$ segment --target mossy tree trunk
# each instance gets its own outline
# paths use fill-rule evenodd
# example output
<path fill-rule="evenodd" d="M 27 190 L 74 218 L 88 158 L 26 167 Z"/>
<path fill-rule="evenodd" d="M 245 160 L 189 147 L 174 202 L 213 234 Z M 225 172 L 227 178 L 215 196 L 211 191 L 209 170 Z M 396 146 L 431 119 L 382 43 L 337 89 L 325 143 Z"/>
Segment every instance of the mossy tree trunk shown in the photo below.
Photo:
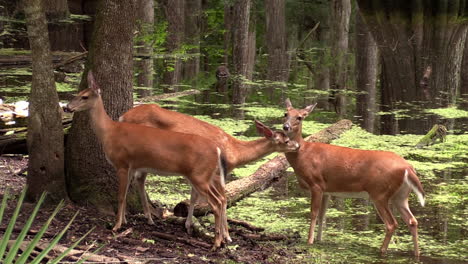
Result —
<path fill-rule="evenodd" d="M 247 86 L 245 82 L 248 73 L 249 51 L 249 26 L 251 2 L 250 0 L 235 0 L 233 7 L 232 27 L 233 33 L 232 39 L 233 43 L 233 50 L 232 54 L 233 60 L 233 73 L 234 71 L 232 90 L 233 88 L 233 104 L 244 104 L 247 94 Z"/>
<path fill-rule="evenodd" d="M 382 61 L 382 104 L 388 108 L 383 111 L 391 110 L 397 101 L 408 102 L 417 100 L 428 101 L 433 105 L 444 106 L 454 103 L 456 92 L 459 86 L 460 74 L 460 67 L 463 53 L 468 20 L 467 19 L 468 5 L 467 1 L 424 1 L 420 0 L 408 2 L 403 0 L 389 1 L 358 0 L 359 8 L 380 50 Z M 428 82 L 427 89 L 420 89 L 420 82 L 425 70 L 429 65 L 432 69 L 432 75 Z"/>
<path fill-rule="evenodd" d="M 153 79 L 153 49 L 151 44 L 146 41 L 141 40 L 137 44 L 137 54 L 143 55 L 135 64 L 137 75 L 137 86 L 149 88 L 147 89 L 139 89 L 137 92 L 140 97 L 150 96 L 152 91 L 154 77 Z M 139 0 L 137 10 L 138 14 L 137 25 L 138 25 L 139 37 L 143 38 L 154 33 L 154 0 Z"/>
<path fill-rule="evenodd" d="M 356 100 L 356 112 L 362 127 L 366 129 L 369 132 L 374 132 L 375 122 L 375 115 L 377 111 L 376 102 L 376 93 L 378 61 L 378 49 L 376 44 L 366 25 L 362 19 L 361 15 L 357 11 L 356 18 L 356 51 L 355 56 L 357 76 L 356 77 L 356 85 L 358 93 Z"/>
<path fill-rule="evenodd" d="M 266 34 L 265 34 L 268 57 L 267 62 L 267 68 L 266 79 L 272 82 L 268 87 L 268 93 L 271 99 L 273 99 L 274 89 L 281 86 L 282 90 L 286 89 L 286 82 L 288 81 L 289 73 L 289 60 L 287 52 L 286 30 L 285 7 L 285 0 L 265 0 L 266 26 Z M 283 102 L 285 98 L 280 98 L 281 102 Z"/>
<path fill-rule="evenodd" d="M 198 74 L 200 70 L 200 31 L 201 27 L 202 5 L 202 0 L 192 0 L 187 2 L 184 10 L 185 14 L 185 42 L 193 47 L 188 51 L 188 58 L 184 65 L 184 72 L 183 70 L 184 79 L 191 80 L 195 78 Z"/>
<path fill-rule="evenodd" d="M 31 49 L 32 59 L 32 85 L 29 100 L 29 109 L 27 141 L 29 157 L 27 183 L 30 187 L 27 193 L 28 200 L 35 201 L 43 191 L 49 192 L 49 197 L 56 201 L 66 198 L 66 191 L 64 177 L 64 155 L 63 146 L 64 134 L 62 128 L 62 111 L 58 104 L 58 95 L 55 86 L 55 84 L 46 19 L 42 4 L 42 0 L 24 0 L 23 4 L 26 17 L 28 35 Z"/>
<path fill-rule="evenodd" d="M 164 71 L 162 81 L 164 92 L 178 92 L 178 84 L 181 80 L 182 74 L 182 61 L 179 54 L 177 54 L 179 49 L 181 48 L 184 36 L 185 19 L 184 15 L 185 1 L 181 0 L 159 0 L 164 11 L 165 16 L 168 23 L 167 31 L 166 50 L 167 55 L 164 61 Z"/>
<path fill-rule="evenodd" d="M 346 103 L 344 91 L 346 88 L 348 64 L 347 66 L 349 34 L 349 24 L 351 13 L 351 4 L 350 0 L 331 0 L 331 5 L 332 21 L 330 22 L 331 30 L 331 37 L 330 41 L 331 47 L 332 64 L 330 68 L 330 86 L 331 90 L 330 98 L 334 105 L 335 111 L 342 117 L 346 112 Z"/>
<path fill-rule="evenodd" d="M 136 4 L 137 0 L 122 1 L 114 0 L 101 0 L 98 4 L 98 10 L 95 22 L 92 41 L 84 74 L 86 77 L 89 69 L 93 71 L 96 80 L 101 89 L 105 108 L 110 117 L 115 120 L 133 105 L 132 94 L 133 60 L 133 36 L 135 25 Z M 117 204 L 117 188 L 118 182 L 115 171 L 106 159 L 100 144 L 91 128 L 88 111 L 75 113 L 67 144 L 66 155 L 67 173 L 66 177 L 70 198 L 80 204 L 93 205 L 102 211 L 111 213 Z M 135 193 L 129 193 L 128 205 L 132 208 L 136 197 Z M 80 89 L 88 88 L 85 77 L 81 80 Z"/>

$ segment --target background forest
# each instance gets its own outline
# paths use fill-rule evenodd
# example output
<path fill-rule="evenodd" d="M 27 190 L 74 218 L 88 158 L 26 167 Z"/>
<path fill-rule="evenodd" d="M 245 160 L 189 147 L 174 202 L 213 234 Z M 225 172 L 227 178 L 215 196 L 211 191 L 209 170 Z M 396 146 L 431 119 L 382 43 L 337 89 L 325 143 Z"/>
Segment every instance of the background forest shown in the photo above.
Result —
<path fill-rule="evenodd" d="M 178 223 L 170 224 L 158 219 L 157 227 L 148 226 L 142 217 L 137 192 L 131 187 L 128 203 L 135 246 L 121 237 L 109 239 L 117 200 L 117 182 L 114 169 L 108 162 L 91 128 L 88 113 L 65 114 L 58 105 L 66 103 L 77 91 L 87 88 L 86 74 L 91 68 L 101 88 L 105 109 L 114 120 L 138 103 L 156 103 L 168 109 L 188 114 L 218 126 L 240 140 L 256 140 L 254 118 L 280 130 L 287 97 L 297 109 L 318 102 L 316 109 L 304 122 L 303 134 L 310 135 L 348 118 L 354 125 L 333 139 L 333 144 L 355 148 L 393 151 L 408 160 L 416 169 L 426 192 L 427 206 L 422 208 L 411 196 L 410 205 L 420 225 L 421 261 L 427 263 L 462 263 L 466 260 L 468 148 L 468 2 L 463 0 L 446 1 L 298 0 L 231 0 L 217 1 L 195 0 L 22 0 L 18 1 L 0 0 L 0 79 L 1 159 L 0 194 L 11 188 L 16 196 L 27 183 L 26 201 L 37 202 L 44 191 L 48 192 L 47 203 L 53 205 L 64 198 L 73 212 L 79 208 L 97 218 L 90 223 L 79 219 L 73 234 L 82 235 L 84 227 L 98 225 L 93 239 L 104 246 L 103 255 L 124 260 L 123 254 L 134 259 L 164 258 L 167 262 L 273 263 L 330 263 L 373 262 L 392 263 L 412 261 L 410 234 L 402 222 L 390 247 L 389 257 L 380 258 L 377 254 L 384 232 L 372 204 L 365 200 L 333 200 L 327 215 L 327 227 L 323 241 L 310 247 L 306 244 L 309 216 L 309 194 L 300 188 L 291 169 L 274 170 L 275 178 L 228 209 L 228 218 L 243 220 L 262 228 L 280 241 L 263 241 L 233 232 L 234 243 L 220 252 L 213 252 L 180 242 L 164 242 L 149 235 L 153 229 L 188 237 Z M 181 178 L 150 175 L 147 181 L 147 193 L 156 211 L 165 208 L 170 210 L 190 195 L 190 186 Z M 256 162 L 237 169 L 227 178 L 230 183 L 254 175 L 265 162 L 278 154 L 272 154 Z M 420 141 L 436 124 L 444 139 Z M 203 226 L 210 226 L 211 216 L 197 217 Z M 127 244 L 125 253 L 117 254 L 121 244 Z M 133 247 L 149 248 L 135 253 Z"/>

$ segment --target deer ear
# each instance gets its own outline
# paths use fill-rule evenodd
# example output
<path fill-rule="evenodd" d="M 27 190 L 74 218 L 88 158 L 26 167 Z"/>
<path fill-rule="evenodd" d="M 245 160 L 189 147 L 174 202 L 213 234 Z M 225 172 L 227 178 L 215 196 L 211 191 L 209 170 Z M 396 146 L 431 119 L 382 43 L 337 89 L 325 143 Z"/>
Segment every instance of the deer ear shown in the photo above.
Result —
<path fill-rule="evenodd" d="M 88 72 L 87 79 L 88 83 L 88 87 L 90 88 L 98 94 L 101 94 L 101 91 L 95 80 L 93 72 L 90 69 Z"/>
<path fill-rule="evenodd" d="M 262 135 L 269 139 L 273 136 L 273 131 L 262 123 L 260 121 L 256 120 L 255 119 L 255 123 L 257 130 L 257 132 Z"/>
<path fill-rule="evenodd" d="M 285 105 L 287 109 L 293 108 L 292 104 L 289 98 L 288 97 L 285 101 Z"/>
<path fill-rule="evenodd" d="M 317 103 L 316 103 L 312 105 L 310 105 L 304 108 L 304 109 L 307 113 L 307 115 L 312 112 L 315 107 L 316 107 Z"/>

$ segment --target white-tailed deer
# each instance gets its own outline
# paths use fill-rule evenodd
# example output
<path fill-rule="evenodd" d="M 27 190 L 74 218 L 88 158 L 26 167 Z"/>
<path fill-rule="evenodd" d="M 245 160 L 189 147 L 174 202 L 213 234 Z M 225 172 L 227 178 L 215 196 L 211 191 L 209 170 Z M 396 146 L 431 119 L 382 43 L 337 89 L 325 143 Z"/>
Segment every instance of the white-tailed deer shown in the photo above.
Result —
<path fill-rule="evenodd" d="M 414 255 L 419 256 L 417 222 L 408 205 L 408 197 L 411 191 L 415 192 L 422 206 L 424 206 L 424 191 L 414 169 L 406 160 L 392 152 L 382 151 L 362 150 L 319 143 L 305 142 L 302 136 L 302 122 L 314 108 L 315 104 L 308 106 L 303 109 L 295 109 L 287 98 L 286 103 L 287 111 L 283 128 L 291 139 L 297 141 L 301 146 L 298 152 L 286 153 L 287 159 L 293 168 L 300 184 L 310 190 L 311 200 L 311 221 L 308 240 L 309 245 L 314 242 L 314 230 L 318 215 L 319 225 L 317 240 L 321 240 L 323 219 L 325 214 L 329 195 L 347 197 L 370 197 L 376 208 L 380 217 L 385 225 L 386 233 L 381 249 L 382 254 L 386 253 L 391 237 L 398 224 L 389 207 L 390 200 L 399 211 L 404 221 L 408 226 L 412 236 L 414 247 Z"/>
<path fill-rule="evenodd" d="M 299 147 L 298 143 L 290 139 L 281 131 L 273 131 L 258 121 L 255 122 L 257 131 L 265 137 L 251 141 L 245 141 L 239 140 L 231 136 L 218 127 L 185 114 L 165 109 L 155 104 L 144 104 L 131 109 L 119 118 L 119 121 L 139 124 L 179 132 L 193 134 L 209 138 L 211 142 L 220 147 L 225 158 L 227 173 L 230 173 L 233 169 L 237 167 L 259 159 L 274 152 L 283 152 L 296 151 Z M 191 234 L 191 229 L 192 217 L 197 195 L 192 187 L 192 194 L 186 224 L 187 231 Z M 225 222 L 226 228 L 227 230 L 227 222 Z M 142 179 L 146 178 L 145 174 Z"/>
<path fill-rule="evenodd" d="M 125 220 L 126 197 L 132 177 L 140 178 L 142 173 L 153 172 L 163 175 L 182 175 L 186 177 L 197 192 L 206 198 L 213 210 L 215 221 L 215 233 L 214 248 L 220 247 L 224 237 L 229 237 L 223 224 L 226 220 L 226 201 L 224 187 L 224 179 L 225 171 L 222 151 L 210 139 L 191 134 L 187 134 L 129 123 L 115 122 L 109 117 L 105 111 L 99 88 L 92 74 L 89 70 L 88 75 L 88 88 L 82 91 L 68 103 L 67 108 L 70 112 L 89 110 L 93 130 L 103 147 L 106 157 L 116 169 L 119 182 L 117 219 L 113 231 L 119 229 Z M 143 186 L 139 186 L 139 190 L 146 216 L 151 218 Z"/>

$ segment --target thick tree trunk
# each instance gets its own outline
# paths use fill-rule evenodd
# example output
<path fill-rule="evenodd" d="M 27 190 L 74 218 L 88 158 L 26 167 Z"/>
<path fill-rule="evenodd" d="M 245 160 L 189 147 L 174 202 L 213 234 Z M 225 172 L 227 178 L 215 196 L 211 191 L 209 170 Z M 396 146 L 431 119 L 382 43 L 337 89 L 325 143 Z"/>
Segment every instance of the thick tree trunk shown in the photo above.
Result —
<path fill-rule="evenodd" d="M 266 79 L 273 82 L 268 88 L 271 100 L 272 99 L 275 87 L 281 87 L 284 91 L 289 75 L 289 62 L 287 52 L 285 9 L 285 0 L 265 0 L 266 24 L 266 36 L 265 34 L 268 57 L 267 62 L 267 70 Z M 280 101 L 284 101 L 282 97 Z"/>
<path fill-rule="evenodd" d="M 137 74 L 137 86 L 143 87 L 147 87 L 149 89 L 138 89 L 137 94 L 141 97 L 150 96 L 152 91 L 151 89 L 153 86 L 153 49 L 151 44 L 144 41 L 139 41 L 137 44 L 137 54 L 145 56 L 136 61 L 135 66 Z M 139 5 L 137 9 L 138 15 L 137 23 L 139 31 L 140 37 L 141 37 L 153 34 L 154 28 L 154 0 L 138 0 Z"/>
<path fill-rule="evenodd" d="M 56 90 L 49 43 L 46 18 L 42 5 L 42 0 L 24 0 L 25 13 L 26 17 L 28 35 L 32 54 L 32 84 L 29 102 L 28 133 L 27 141 L 29 157 L 27 183 L 31 188 L 28 189 L 27 196 L 29 200 L 34 201 L 45 191 L 49 192 L 49 197 L 56 201 L 66 198 L 66 192 L 64 176 L 64 158 L 63 143 L 64 135 L 61 122 L 62 116 L 62 111 L 58 104 L 58 95 Z"/>
<path fill-rule="evenodd" d="M 233 22 L 232 26 L 233 32 L 233 70 L 234 72 L 232 90 L 233 88 L 233 104 L 244 104 L 247 94 L 247 86 L 245 83 L 245 78 L 247 80 L 249 52 L 249 28 L 250 14 L 251 0 L 236 0 L 233 9 Z"/>
<path fill-rule="evenodd" d="M 185 13 L 185 43 L 194 47 L 188 51 L 188 58 L 184 65 L 184 70 L 183 74 L 185 79 L 190 80 L 196 77 L 200 70 L 200 30 L 202 10 L 202 4 L 201 0 L 193 0 L 189 1 L 186 1 L 186 5 L 184 9 Z"/>
<path fill-rule="evenodd" d="M 280 154 L 261 166 L 256 172 L 249 176 L 229 183 L 226 186 L 226 194 L 228 201 L 228 208 L 237 202 L 254 192 L 265 189 L 275 181 L 285 175 L 285 172 L 289 165 L 284 155 Z M 316 142 L 329 143 L 333 140 L 338 138 L 342 133 L 350 129 L 352 125 L 352 122 L 348 120 L 342 120 L 306 138 L 305 141 Z M 189 200 L 178 203 L 174 209 L 174 214 L 177 216 L 186 216 L 188 211 Z M 195 216 L 199 216 L 204 215 L 210 211 L 210 206 L 205 202 L 196 205 L 194 213 Z"/>
<path fill-rule="evenodd" d="M 394 103 L 399 101 L 408 102 L 419 100 L 427 101 L 438 106 L 446 106 L 454 103 L 455 95 L 459 85 L 460 69 L 467 27 L 466 12 L 466 4 L 462 4 L 458 1 L 413 1 L 410 7 L 407 1 L 399 0 L 386 4 L 380 1 L 358 0 L 360 11 L 379 47 L 381 55 L 383 68 L 382 77 L 382 101 L 390 109 L 394 108 Z M 427 90 L 421 89 L 419 83 L 427 66 L 432 66 L 432 75 L 429 81 Z"/>
<path fill-rule="evenodd" d="M 356 83 L 358 94 L 356 100 L 356 115 L 359 116 L 359 122 L 363 128 L 370 132 L 374 132 L 376 108 L 376 86 L 378 63 L 378 49 L 376 44 L 366 25 L 362 19 L 361 15 L 357 11 L 356 18 L 356 68 L 357 72 L 356 79 Z"/>
<path fill-rule="evenodd" d="M 48 19 L 51 20 L 58 20 L 67 18 L 70 14 L 67 0 L 43 0 L 44 6 L 44 10 Z"/>
<path fill-rule="evenodd" d="M 330 71 L 331 100 L 334 104 L 335 110 L 341 117 L 346 113 L 346 102 L 344 92 L 346 88 L 347 74 L 347 63 L 349 24 L 351 12 L 351 4 L 350 0 L 331 0 L 331 7 L 332 16 L 331 27 L 331 56 L 333 59 Z"/>
<path fill-rule="evenodd" d="M 463 59 L 461 69 L 461 74 L 460 93 L 460 106 L 465 109 L 468 109 L 468 41 L 465 41 L 465 45 L 463 53 Z"/>
<path fill-rule="evenodd" d="M 168 24 L 168 29 L 167 27 L 168 34 L 166 42 L 166 57 L 164 61 L 164 71 L 162 81 L 163 89 L 165 93 L 178 91 L 178 85 L 181 80 L 182 74 L 182 62 L 177 50 L 181 48 L 182 43 L 184 36 L 184 28 L 185 24 L 184 19 L 184 14 L 185 0 L 162 0 L 162 5 Z"/>
<path fill-rule="evenodd" d="M 107 113 L 115 120 L 132 106 L 133 38 L 137 0 L 124 1 L 108 0 L 101 0 L 98 5 L 98 11 L 95 21 L 95 28 L 85 71 L 83 76 L 87 75 L 88 70 L 92 69 L 95 77 L 102 90 L 102 96 Z M 69 134 L 66 152 L 67 172 L 67 184 L 71 199 L 80 204 L 94 205 L 103 212 L 112 213 L 117 204 L 117 181 L 115 171 L 106 159 L 101 146 L 91 128 L 90 123 L 89 112 L 75 112 L 72 127 Z M 132 208 L 136 199 L 132 199 L 134 193 L 130 193 L 127 204 Z M 87 88 L 86 77 L 84 77 L 80 85 L 80 89 Z"/>

